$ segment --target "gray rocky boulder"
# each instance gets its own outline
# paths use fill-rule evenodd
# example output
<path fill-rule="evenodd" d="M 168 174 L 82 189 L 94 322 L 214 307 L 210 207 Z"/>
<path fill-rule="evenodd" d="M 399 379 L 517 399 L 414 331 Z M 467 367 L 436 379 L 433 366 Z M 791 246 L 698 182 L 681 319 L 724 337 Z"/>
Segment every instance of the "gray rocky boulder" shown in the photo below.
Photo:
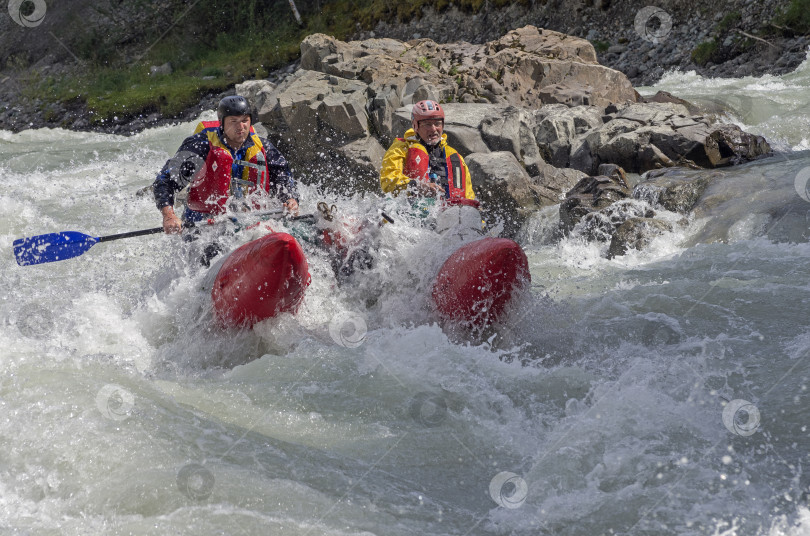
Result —
<path fill-rule="evenodd" d="M 648 103 L 672 103 L 682 105 L 686 108 L 690 115 L 699 115 L 701 110 L 696 106 L 685 100 L 675 96 L 668 92 L 664 91 L 659 91 L 652 96 L 646 97 L 642 97 L 641 102 Z"/>
<path fill-rule="evenodd" d="M 605 166 L 599 170 L 604 174 L 593 176 L 587 176 L 581 179 L 571 190 L 566 193 L 565 198 L 560 205 L 560 224 L 563 232 L 568 233 L 586 216 L 590 213 L 599 211 L 620 200 L 629 198 L 631 194 L 622 170 L 616 166 Z"/>
<path fill-rule="evenodd" d="M 628 219 L 618 226 L 612 236 L 607 255 L 608 259 L 624 255 L 631 249 L 641 250 L 648 246 L 655 237 L 667 232 L 672 232 L 673 226 L 668 222 L 656 219 L 645 217 L 633 217 Z"/>
<path fill-rule="evenodd" d="M 486 210 L 499 216 L 504 223 L 505 236 L 514 236 L 529 216 L 541 207 L 559 203 L 565 191 L 582 178 L 583 174 L 574 170 L 561 170 L 542 162 L 536 175 L 530 176 L 511 151 L 495 151 L 487 153 L 472 153 L 466 159 L 477 196 Z"/>
<path fill-rule="evenodd" d="M 587 40 L 532 26 L 528 26 L 509 32 L 500 39 L 486 44 L 475 56 L 473 66 L 478 68 L 478 78 L 482 78 L 481 71 L 497 74 L 494 78 L 508 103 L 537 109 L 542 104 L 559 103 L 574 105 L 592 105 L 604 107 L 612 103 L 638 101 L 638 95 L 623 73 L 598 65 L 594 48 Z"/>
<path fill-rule="evenodd" d="M 633 197 L 672 212 L 687 214 L 693 209 L 711 182 L 720 176 L 719 172 L 712 171 L 696 174 L 683 168 L 673 168 L 653 171 L 644 174 L 641 181 L 636 185 L 633 191 Z"/>
<path fill-rule="evenodd" d="M 278 105 L 278 100 L 274 93 L 276 85 L 266 80 L 249 80 L 237 85 L 235 89 L 237 94 L 245 96 L 253 106 L 259 117 L 265 117 Z"/>
<path fill-rule="evenodd" d="M 686 106 L 677 103 L 634 103 L 616 112 L 600 127 L 590 131 L 574 141 L 571 150 L 570 166 L 592 174 L 601 163 L 615 163 L 629 172 L 642 173 L 648 170 L 679 165 L 694 165 L 707 168 L 714 168 L 753 160 L 770 152 L 770 147 L 763 137 L 745 133 L 735 125 L 715 125 L 703 116 L 690 116 Z"/>
<path fill-rule="evenodd" d="M 542 107 L 535 112 L 535 126 L 534 130 L 535 140 L 544 160 L 557 167 L 569 167 L 571 149 L 578 137 L 602 126 L 604 109 L 593 106 L 583 106 L 571 107 L 561 104 L 550 104 Z"/>
<path fill-rule="evenodd" d="M 499 114 L 486 117 L 479 125 L 479 129 L 482 140 L 491 151 L 509 151 L 518 158 L 521 164 L 529 174 L 535 175 L 540 173 L 541 167 L 545 167 L 546 163 L 541 155 L 533 132 L 535 124 L 534 114 L 529 110 L 509 105 Z"/>
<path fill-rule="evenodd" d="M 270 138 L 288 157 L 297 175 L 306 182 L 320 182 L 343 191 L 372 191 L 379 187 L 378 174 L 384 152 L 379 142 L 371 136 L 366 105 L 369 97 L 367 86 L 362 81 L 347 79 L 314 71 L 300 70 L 277 85 L 253 81 L 238 85 L 236 91 L 248 97 L 257 109 L 258 120 L 271 132 Z"/>

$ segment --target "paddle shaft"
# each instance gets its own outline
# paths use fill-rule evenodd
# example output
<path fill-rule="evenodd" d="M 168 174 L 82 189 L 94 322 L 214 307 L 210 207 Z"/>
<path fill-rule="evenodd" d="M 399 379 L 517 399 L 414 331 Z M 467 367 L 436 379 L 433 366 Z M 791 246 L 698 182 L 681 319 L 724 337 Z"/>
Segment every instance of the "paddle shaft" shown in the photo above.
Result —
<path fill-rule="evenodd" d="M 154 228 L 129 232 L 110 235 L 96 238 L 98 242 L 103 242 L 127 238 L 147 235 L 161 233 L 164 231 L 163 227 L 158 227 Z"/>
<path fill-rule="evenodd" d="M 102 242 L 147 235 L 160 233 L 164 232 L 163 227 L 157 227 L 155 228 L 147 229 L 116 234 L 100 237 L 97 238 L 97 242 Z M 259 216 L 274 215 L 278 215 L 283 213 L 283 211 L 274 210 L 255 214 Z M 293 221 L 305 219 L 312 217 L 312 215 L 302 215 L 288 218 Z M 207 223 L 211 225 L 218 223 L 210 220 Z M 184 227 L 188 227 L 185 224 Z"/>

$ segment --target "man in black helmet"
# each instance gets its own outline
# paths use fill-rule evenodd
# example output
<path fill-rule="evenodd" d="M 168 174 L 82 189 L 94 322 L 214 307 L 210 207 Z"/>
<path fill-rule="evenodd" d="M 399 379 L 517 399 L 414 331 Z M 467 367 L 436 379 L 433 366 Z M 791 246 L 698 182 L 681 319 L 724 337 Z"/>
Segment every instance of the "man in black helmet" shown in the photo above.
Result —
<path fill-rule="evenodd" d="M 165 233 L 180 233 L 182 225 L 173 208 L 175 193 L 190 185 L 187 204 L 181 220 L 186 223 L 193 223 L 224 212 L 229 208 L 246 209 L 257 208 L 263 197 L 272 196 L 280 200 L 290 212 L 298 210 L 298 191 L 286 159 L 269 141 L 260 138 L 253 130 L 254 114 L 249 102 L 243 96 L 231 96 L 221 99 L 217 109 L 218 121 L 201 122 L 193 135 L 185 139 L 175 156 L 166 163 L 154 182 L 153 189 L 157 206 L 163 215 L 163 227 Z"/>

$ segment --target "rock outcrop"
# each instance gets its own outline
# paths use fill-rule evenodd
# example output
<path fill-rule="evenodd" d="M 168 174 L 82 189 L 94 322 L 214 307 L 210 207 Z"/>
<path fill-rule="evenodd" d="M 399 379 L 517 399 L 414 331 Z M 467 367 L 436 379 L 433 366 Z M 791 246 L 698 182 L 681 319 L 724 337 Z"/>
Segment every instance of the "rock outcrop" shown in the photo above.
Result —
<path fill-rule="evenodd" d="M 617 166 L 610 166 L 606 165 L 601 167 L 597 176 L 587 176 L 579 181 L 565 196 L 565 200 L 560 205 L 560 224 L 563 232 L 568 233 L 584 218 L 590 214 L 601 210 L 620 200 L 628 198 L 632 195 L 627 183 L 624 171 Z"/>
<path fill-rule="evenodd" d="M 719 176 L 718 172 L 709 172 L 696 176 L 687 176 L 681 169 L 668 169 L 652 171 L 644 175 L 644 180 L 634 188 L 633 197 L 672 212 L 687 214 L 693 209 L 713 179 Z"/>
<path fill-rule="evenodd" d="M 570 156 L 566 165 L 593 174 L 601 163 L 617 164 L 629 172 L 642 173 L 648 170 L 679 165 L 694 165 L 707 168 L 715 168 L 751 160 L 768 153 L 771 149 L 763 137 L 747 134 L 735 125 L 715 125 L 702 115 L 690 115 L 686 106 L 680 104 L 651 102 L 631 104 L 603 117 L 604 123 L 573 140 L 570 146 Z M 557 151 L 564 155 L 565 145 Z M 557 163 L 562 164 L 564 160 L 561 156 Z"/>
<path fill-rule="evenodd" d="M 746 134 L 733 125 L 715 125 L 675 98 L 664 95 L 652 102 L 643 103 L 624 75 L 597 64 L 593 46 L 586 40 L 527 25 L 483 46 L 461 42 L 441 45 L 427 39 L 402 42 L 391 39 L 372 39 L 347 43 L 319 33 L 303 40 L 300 69 L 275 84 L 268 81 L 250 81 L 238 86 L 236 91 L 249 97 L 257 107 L 258 117 L 291 162 L 299 179 L 341 192 L 378 191 L 378 174 L 385 148 L 409 127 L 412 103 L 428 98 L 442 102 L 447 115 L 445 127 L 449 143 L 469 160 L 474 187 L 483 201 L 501 212 L 508 229 L 515 231 L 530 213 L 543 206 L 557 204 L 576 183 L 588 175 L 594 175 L 601 164 L 614 164 L 634 173 L 679 165 L 718 167 L 755 158 L 771 150 L 763 138 Z M 571 219 L 563 220 L 568 230 L 586 213 L 630 194 L 593 177 L 580 194 L 569 198 Z M 574 206 L 583 201 L 589 210 Z"/>

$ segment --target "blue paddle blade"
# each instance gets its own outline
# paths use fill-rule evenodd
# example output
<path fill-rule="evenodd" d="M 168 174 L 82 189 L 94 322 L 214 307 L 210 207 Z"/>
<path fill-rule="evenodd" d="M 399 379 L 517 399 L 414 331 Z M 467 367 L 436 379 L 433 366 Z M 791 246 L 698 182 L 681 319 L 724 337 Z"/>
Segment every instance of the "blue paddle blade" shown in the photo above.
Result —
<path fill-rule="evenodd" d="M 15 257 L 18 265 L 22 266 L 53 262 L 73 258 L 82 254 L 99 241 L 99 239 L 79 232 L 67 231 L 69 232 L 51 233 L 15 240 L 13 244 Z"/>

